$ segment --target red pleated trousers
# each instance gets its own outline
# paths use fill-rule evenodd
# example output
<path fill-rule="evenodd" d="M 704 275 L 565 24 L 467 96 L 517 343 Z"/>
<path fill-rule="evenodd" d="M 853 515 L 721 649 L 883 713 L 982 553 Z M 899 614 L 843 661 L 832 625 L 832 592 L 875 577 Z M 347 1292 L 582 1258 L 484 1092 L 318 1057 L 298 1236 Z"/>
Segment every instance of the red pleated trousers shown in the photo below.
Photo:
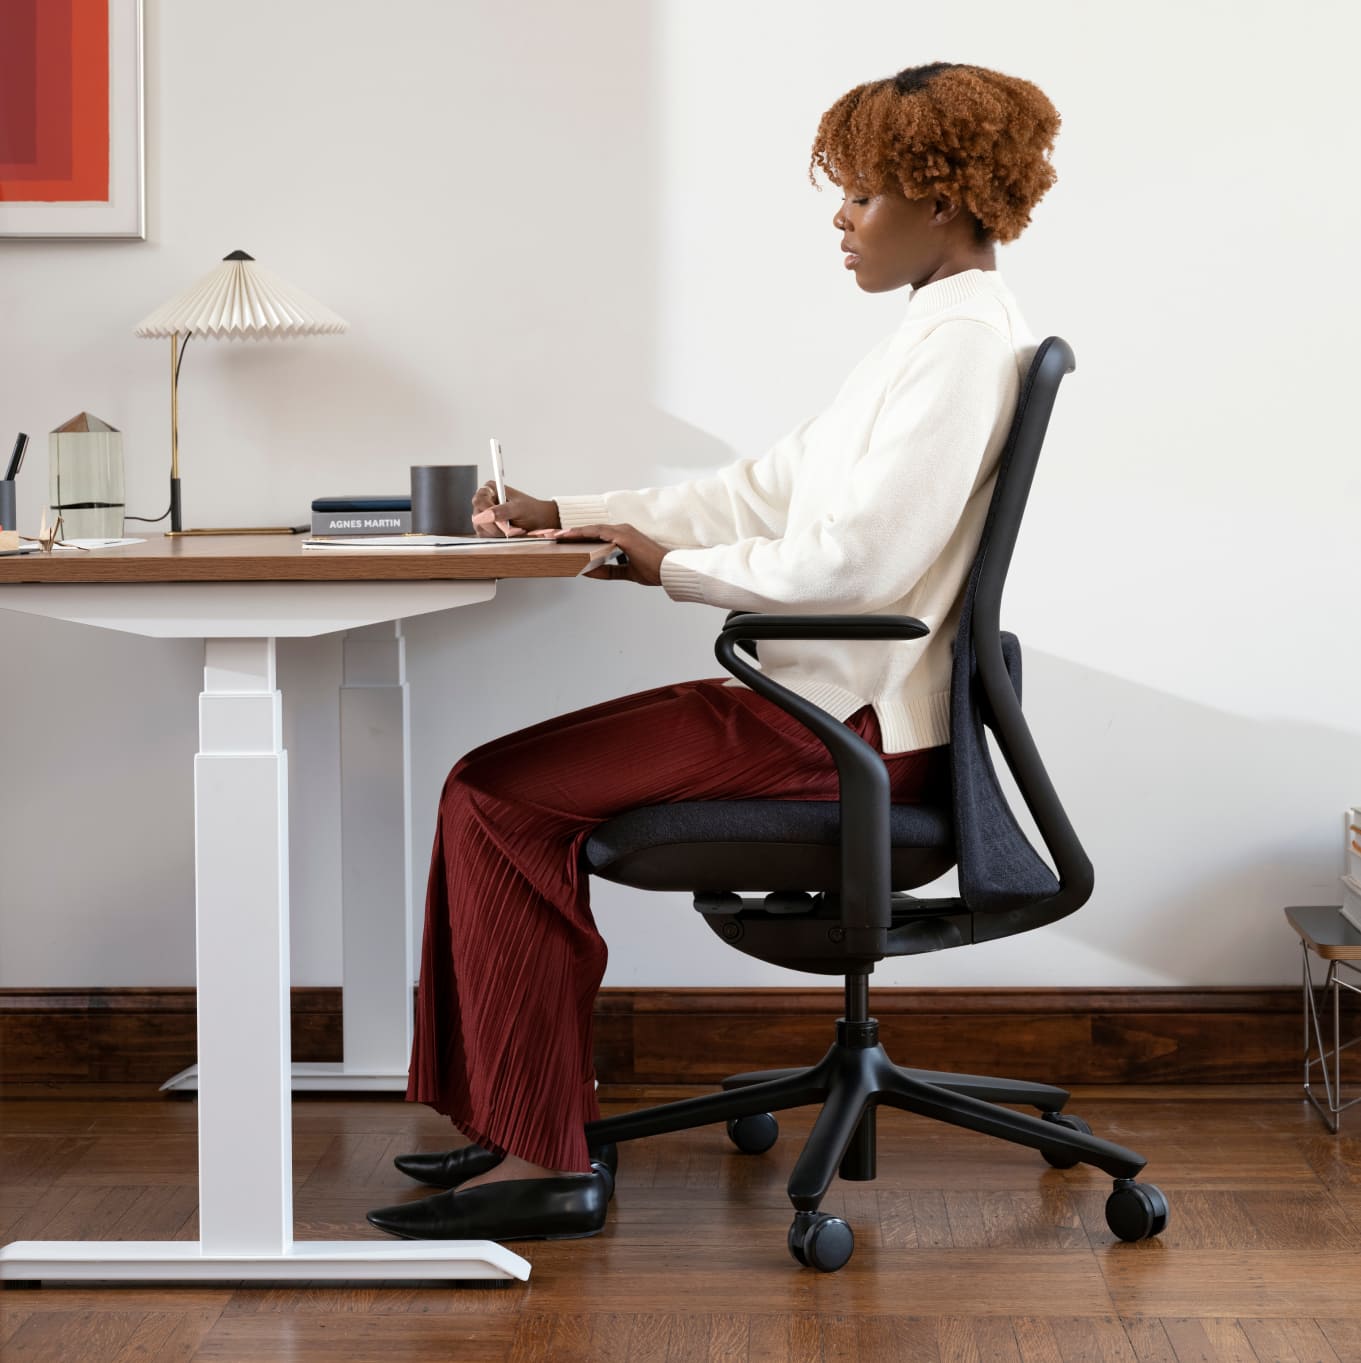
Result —
<path fill-rule="evenodd" d="M 583 1172 L 590 1167 L 583 1127 L 599 1115 L 593 1086 L 592 1013 L 608 954 L 589 907 L 589 875 L 578 865 L 581 848 L 598 824 L 632 807 L 690 800 L 837 798 L 835 766 L 819 741 L 791 717 L 756 692 L 707 679 L 672 684 L 585 708 L 493 740 L 469 753 L 452 769 L 441 796 L 429 878 L 414 1040 L 407 1097 L 443 1112 L 472 1141 L 548 1168 Z M 909 803 L 943 798 L 948 788 L 947 748 L 936 747 L 886 758 L 894 801 Z M 879 723 L 868 705 L 845 721 L 881 752 Z M 665 942 L 665 923 L 657 922 L 658 941 Z"/>

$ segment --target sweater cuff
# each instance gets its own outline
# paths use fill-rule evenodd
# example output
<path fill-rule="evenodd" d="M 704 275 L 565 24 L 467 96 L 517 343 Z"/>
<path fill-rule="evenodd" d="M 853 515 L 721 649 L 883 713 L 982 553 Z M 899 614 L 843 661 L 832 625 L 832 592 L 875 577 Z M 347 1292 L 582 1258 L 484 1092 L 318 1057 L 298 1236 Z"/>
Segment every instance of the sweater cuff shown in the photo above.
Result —
<path fill-rule="evenodd" d="M 666 554 L 661 561 L 659 572 L 662 587 L 672 600 L 709 604 L 703 590 L 703 576 L 679 562 L 675 550 Z"/>
<path fill-rule="evenodd" d="M 579 495 L 553 498 L 558 507 L 561 527 L 565 529 L 585 525 L 610 522 L 606 509 L 606 498 L 602 495 Z"/>

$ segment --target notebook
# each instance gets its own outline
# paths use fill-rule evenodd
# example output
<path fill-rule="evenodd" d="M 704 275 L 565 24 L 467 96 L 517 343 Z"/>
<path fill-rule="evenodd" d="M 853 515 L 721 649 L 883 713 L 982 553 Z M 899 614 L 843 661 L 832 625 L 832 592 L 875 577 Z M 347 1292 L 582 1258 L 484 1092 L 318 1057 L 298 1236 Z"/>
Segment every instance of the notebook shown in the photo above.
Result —
<path fill-rule="evenodd" d="M 526 536 L 498 537 L 405 534 L 390 536 L 354 536 L 312 537 L 301 542 L 303 550 L 353 550 L 369 552 L 376 551 L 417 551 L 486 548 L 523 547 L 527 545 L 551 545 L 559 542 L 549 538 L 534 538 Z"/>

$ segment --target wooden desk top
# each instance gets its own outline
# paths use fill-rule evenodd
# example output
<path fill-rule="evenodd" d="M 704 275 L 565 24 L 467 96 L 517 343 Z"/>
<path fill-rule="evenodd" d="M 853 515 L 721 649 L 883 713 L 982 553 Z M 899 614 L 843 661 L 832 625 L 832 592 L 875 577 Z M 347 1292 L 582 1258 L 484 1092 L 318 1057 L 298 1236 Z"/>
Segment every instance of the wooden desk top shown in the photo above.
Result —
<path fill-rule="evenodd" d="M 0 558 L 0 601 L 5 583 L 163 583 L 277 581 L 400 581 L 489 579 L 543 577 L 576 577 L 601 561 L 613 550 L 611 545 L 577 541 L 521 548 L 511 539 L 503 545 L 457 550 L 364 553 L 350 550 L 301 550 L 302 536 L 269 535 L 169 538 L 154 533 L 138 544 L 85 552 L 69 550 Z"/>
<path fill-rule="evenodd" d="M 1361 960 L 1361 931 L 1344 918 L 1337 906 L 1298 906 L 1285 908 L 1285 913 L 1288 920 L 1311 950 L 1324 960 Z"/>

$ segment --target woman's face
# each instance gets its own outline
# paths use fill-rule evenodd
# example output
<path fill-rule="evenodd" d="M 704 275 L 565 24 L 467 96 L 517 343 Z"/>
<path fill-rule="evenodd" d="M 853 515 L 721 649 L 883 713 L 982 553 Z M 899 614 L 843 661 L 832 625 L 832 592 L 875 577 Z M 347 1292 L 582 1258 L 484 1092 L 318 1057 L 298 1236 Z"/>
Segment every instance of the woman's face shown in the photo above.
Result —
<path fill-rule="evenodd" d="M 948 200 L 907 198 L 897 187 L 874 193 L 848 188 L 832 224 L 841 232 L 846 268 L 854 272 L 858 286 L 865 292 L 876 293 L 894 290 L 910 284 L 919 288 L 943 264 L 948 250 L 950 234 L 945 227 L 959 212 Z"/>

